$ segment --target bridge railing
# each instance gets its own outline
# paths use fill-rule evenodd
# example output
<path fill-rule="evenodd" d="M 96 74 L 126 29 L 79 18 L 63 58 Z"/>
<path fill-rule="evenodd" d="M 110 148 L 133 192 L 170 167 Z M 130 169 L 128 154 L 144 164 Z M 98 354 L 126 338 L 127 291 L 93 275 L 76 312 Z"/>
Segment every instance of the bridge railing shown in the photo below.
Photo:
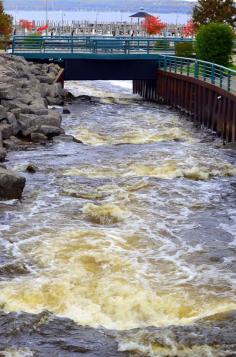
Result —
<path fill-rule="evenodd" d="M 12 52 L 16 54 L 23 52 L 55 53 L 123 53 L 127 54 L 132 53 L 141 53 L 145 54 L 163 52 L 161 53 L 175 52 L 175 43 L 180 42 L 193 41 L 190 39 L 154 37 L 126 37 L 118 36 L 120 37 L 78 36 L 68 36 L 42 37 L 32 36 L 15 36 L 13 39 L 13 43 Z"/>
<path fill-rule="evenodd" d="M 159 68 L 169 72 L 175 73 L 191 77 L 202 80 L 209 83 L 217 86 L 229 92 L 236 93 L 236 71 L 229 68 L 212 63 L 192 58 L 177 57 L 175 56 L 159 55 Z"/>

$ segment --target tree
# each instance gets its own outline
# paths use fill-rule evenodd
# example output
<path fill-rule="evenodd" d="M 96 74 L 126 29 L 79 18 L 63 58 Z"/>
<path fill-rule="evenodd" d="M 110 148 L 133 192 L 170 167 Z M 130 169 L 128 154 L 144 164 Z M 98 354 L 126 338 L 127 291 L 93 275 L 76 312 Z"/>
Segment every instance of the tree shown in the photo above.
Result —
<path fill-rule="evenodd" d="M 198 27 L 201 25 L 210 23 L 211 22 L 217 22 L 226 23 L 234 27 L 236 23 L 236 8 L 234 4 L 234 0 L 198 0 L 198 2 L 195 6 L 193 10 L 193 20 L 194 24 Z"/>
<path fill-rule="evenodd" d="M 189 20 L 185 26 L 184 25 L 183 31 L 183 35 L 186 37 L 191 37 L 195 34 L 196 30 L 196 27 L 194 23 L 193 24 L 193 20 Z"/>
<path fill-rule="evenodd" d="M 4 36 L 6 38 L 10 36 L 12 32 L 12 17 L 4 12 L 4 9 L 2 1 L 0 1 L 0 35 Z"/>
<path fill-rule="evenodd" d="M 159 34 L 163 28 L 164 29 L 166 26 L 166 24 L 165 24 L 161 21 L 159 17 L 149 16 L 147 17 L 146 17 L 143 23 L 143 27 L 149 35 L 152 35 Z"/>
<path fill-rule="evenodd" d="M 202 60 L 212 62 L 224 66 L 228 66 L 231 56 L 233 45 L 234 34 L 231 26 L 221 23 L 212 23 L 205 25 L 201 26 L 197 34 L 196 39 L 196 45 L 195 47 L 197 58 Z"/>

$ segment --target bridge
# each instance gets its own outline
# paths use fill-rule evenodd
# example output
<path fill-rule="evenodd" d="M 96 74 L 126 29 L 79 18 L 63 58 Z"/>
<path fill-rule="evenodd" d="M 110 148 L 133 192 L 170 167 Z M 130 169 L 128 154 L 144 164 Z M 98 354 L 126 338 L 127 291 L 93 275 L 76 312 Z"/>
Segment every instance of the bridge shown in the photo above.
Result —
<path fill-rule="evenodd" d="M 105 36 L 61 36 L 47 37 L 25 36 L 16 36 L 13 38 L 12 53 L 16 55 L 20 55 L 31 61 L 50 61 L 59 62 L 65 69 L 65 80 L 86 80 L 112 79 L 116 80 L 151 79 L 155 79 L 158 54 L 168 53 L 174 54 L 176 43 L 185 42 L 192 42 L 191 39 L 152 37 L 133 37 L 121 36 L 117 37 Z"/>
<path fill-rule="evenodd" d="M 166 104 L 177 108 L 187 114 L 194 121 L 209 128 L 228 142 L 236 142 L 236 71 L 222 66 L 192 58 L 174 57 L 174 48 L 178 42 L 186 42 L 187 39 L 163 38 L 91 37 L 52 37 L 28 38 L 16 36 L 13 40 L 12 54 L 24 56 L 27 60 L 40 61 L 51 61 L 60 63 L 64 70 L 65 80 L 85 80 L 110 79 L 133 80 L 133 92 L 139 94 L 148 100 Z"/>

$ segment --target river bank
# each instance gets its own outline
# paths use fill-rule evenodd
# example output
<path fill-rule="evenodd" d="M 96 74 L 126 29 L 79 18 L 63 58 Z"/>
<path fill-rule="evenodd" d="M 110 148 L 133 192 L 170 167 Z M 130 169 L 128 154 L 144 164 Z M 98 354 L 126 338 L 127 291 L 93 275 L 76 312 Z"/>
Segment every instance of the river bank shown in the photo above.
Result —
<path fill-rule="evenodd" d="M 63 105 L 66 93 L 61 84 L 56 82 L 61 69 L 58 65 L 50 64 L 37 64 L 29 63 L 22 58 L 8 55 L 0 55 L 0 68 L 1 72 L 0 85 L 0 162 L 4 162 L 8 150 L 16 150 L 19 148 L 26 147 L 35 143 L 44 144 L 53 137 L 64 132 L 61 128 L 61 115 L 55 109 L 49 109 L 50 106 Z M 18 175 L 17 173 L 7 170 L 5 165 L 0 165 L 0 199 L 20 199 L 25 185 L 25 178 Z"/>

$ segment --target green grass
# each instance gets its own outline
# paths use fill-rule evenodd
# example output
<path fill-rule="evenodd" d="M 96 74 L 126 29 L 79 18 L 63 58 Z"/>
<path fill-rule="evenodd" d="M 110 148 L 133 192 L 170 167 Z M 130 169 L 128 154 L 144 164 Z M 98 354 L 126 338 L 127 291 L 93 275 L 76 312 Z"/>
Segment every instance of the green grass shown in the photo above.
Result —
<path fill-rule="evenodd" d="M 236 65 L 235 64 L 231 64 L 227 67 L 229 68 L 236 71 Z"/>

